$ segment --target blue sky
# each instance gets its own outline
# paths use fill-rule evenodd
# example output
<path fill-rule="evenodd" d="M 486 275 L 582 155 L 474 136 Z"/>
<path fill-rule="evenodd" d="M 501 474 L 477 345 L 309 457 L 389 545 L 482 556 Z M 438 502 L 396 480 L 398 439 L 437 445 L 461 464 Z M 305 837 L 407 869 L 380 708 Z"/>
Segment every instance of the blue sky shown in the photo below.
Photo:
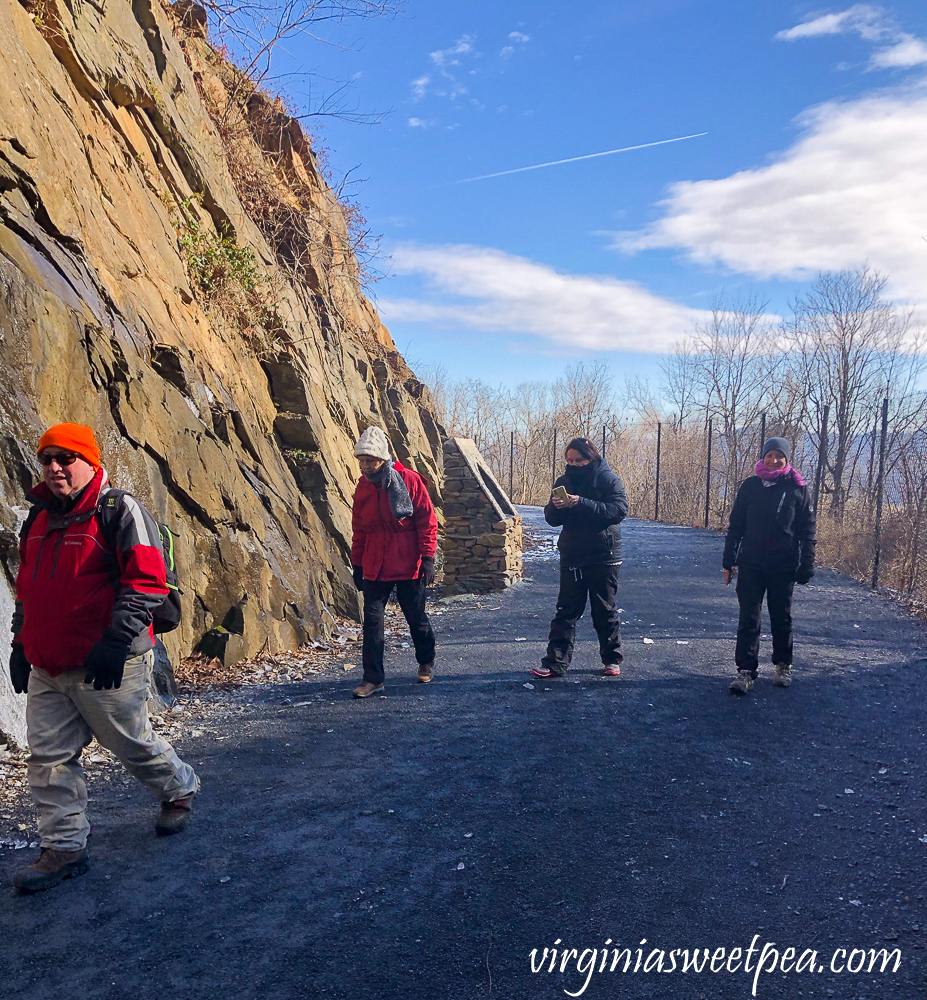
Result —
<path fill-rule="evenodd" d="M 374 298 L 400 350 L 416 363 L 444 365 L 452 375 L 508 383 L 556 376 L 571 361 L 607 358 L 615 375 L 655 374 L 660 355 L 702 319 L 717 297 L 759 294 L 779 314 L 816 270 L 870 264 L 890 277 L 893 298 L 920 307 L 927 296 L 927 10 L 923 0 L 833 7 L 737 0 L 589 0 L 580 6 L 510 0 L 446 3 L 408 0 L 400 17 L 352 22 L 324 34 L 333 44 L 293 39 L 275 61 L 275 72 L 314 74 L 284 78 L 284 86 L 305 105 L 347 80 L 346 102 L 365 111 L 389 111 L 382 125 L 366 126 L 330 118 L 310 124 L 328 150 L 332 172 L 365 178 L 352 190 L 382 242 L 388 276 L 373 287 Z M 480 175 L 703 132 L 699 138 L 467 183 Z"/>

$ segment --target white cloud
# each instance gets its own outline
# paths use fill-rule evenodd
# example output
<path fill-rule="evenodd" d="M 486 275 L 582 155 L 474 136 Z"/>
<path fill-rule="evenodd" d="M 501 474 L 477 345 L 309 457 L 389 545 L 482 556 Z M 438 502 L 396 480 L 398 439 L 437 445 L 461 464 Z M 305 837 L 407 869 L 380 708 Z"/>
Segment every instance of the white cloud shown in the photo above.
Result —
<path fill-rule="evenodd" d="M 626 350 L 659 353 L 668 350 L 708 314 L 659 298 L 633 282 L 602 276 L 564 274 L 546 265 L 491 248 L 463 245 L 427 246 L 404 243 L 392 252 L 394 273 L 422 276 L 431 292 L 427 300 L 381 298 L 377 305 L 387 322 L 419 322 L 448 327 L 534 336 L 572 348 L 600 351 Z"/>
<path fill-rule="evenodd" d="M 530 36 L 518 31 L 513 31 L 508 34 L 509 39 L 517 43 L 524 44 L 528 43 L 530 40 Z"/>
<path fill-rule="evenodd" d="M 506 46 L 501 49 L 499 53 L 500 57 L 506 58 L 510 56 L 515 53 L 515 48 L 511 46 Z"/>
<path fill-rule="evenodd" d="M 616 245 L 623 249 L 680 248 L 699 263 L 725 265 L 736 272 L 763 277 L 803 278 L 820 269 L 853 268 L 866 261 L 890 277 L 894 294 L 915 302 L 927 302 L 924 278 L 927 258 L 927 87 L 923 84 L 907 90 L 873 95 L 845 103 L 830 102 L 807 112 L 800 121 L 804 131 L 798 142 L 768 165 L 715 180 L 679 183 L 671 187 L 662 218 L 643 233 L 619 234 Z"/>
<path fill-rule="evenodd" d="M 826 35 L 853 33 L 868 41 L 882 43 L 884 47 L 877 49 L 869 60 L 868 69 L 905 69 L 927 64 L 927 41 L 900 30 L 887 12 L 881 8 L 867 4 L 857 4 L 841 12 L 822 15 L 783 31 L 778 32 L 775 37 L 780 40 L 791 41 Z"/>
<path fill-rule="evenodd" d="M 426 96 L 428 86 L 431 81 L 430 75 L 422 75 L 411 82 L 412 95 L 413 101 L 420 101 Z"/>
<path fill-rule="evenodd" d="M 871 56 L 870 65 L 874 68 L 909 68 L 920 65 L 927 64 L 927 42 L 914 36 L 903 34 L 892 46 L 879 50 Z"/>
<path fill-rule="evenodd" d="M 411 128 L 417 128 L 426 129 L 435 124 L 435 122 L 414 117 L 410 117 L 407 124 Z"/>
<path fill-rule="evenodd" d="M 820 36 L 849 33 L 855 33 L 868 40 L 879 41 L 890 29 L 887 14 L 881 8 L 866 4 L 857 4 L 841 12 L 822 15 L 783 31 L 778 32 L 775 37 L 780 40 L 791 41 Z"/>
<path fill-rule="evenodd" d="M 447 66 L 453 66 L 460 65 L 460 60 L 457 56 L 474 54 L 474 44 L 475 36 L 469 35 L 462 35 L 449 49 L 433 51 L 430 55 L 431 61 L 440 68 Z"/>

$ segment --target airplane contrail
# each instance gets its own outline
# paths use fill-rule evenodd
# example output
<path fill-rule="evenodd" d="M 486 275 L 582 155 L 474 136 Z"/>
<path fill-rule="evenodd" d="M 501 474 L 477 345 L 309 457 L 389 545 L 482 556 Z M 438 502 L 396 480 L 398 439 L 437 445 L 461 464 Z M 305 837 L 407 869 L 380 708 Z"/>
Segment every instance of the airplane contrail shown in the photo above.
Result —
<path fill-rule="evenodd" d="M 707 131 L 690 135 L 631 146 L 533 165 L 526 166 L 451 182 L 453 184 L 461 184 L 499 177 L 537 169 L 595 158 L 667 144 L 707 135 Z"/>

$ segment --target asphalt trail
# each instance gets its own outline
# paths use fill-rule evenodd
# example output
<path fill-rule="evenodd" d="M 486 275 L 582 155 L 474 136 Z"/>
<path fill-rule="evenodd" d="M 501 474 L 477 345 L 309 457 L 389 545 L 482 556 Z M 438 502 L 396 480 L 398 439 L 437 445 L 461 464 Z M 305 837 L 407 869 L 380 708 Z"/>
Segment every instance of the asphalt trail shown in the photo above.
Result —
<path fill-rule="evenodd" d="M 575 956 L 561 974 L 562 949 L 628 948 L 644 952 L 639 972 L 594 972 L 583 997 L 748 999 L 756 972 L 643 971 L 651 948 L 664 949 L 666 971 L 672 949 L 743 948 L 795 949 L 792 964 L 809 948 L 824 971 L 763 972 L 756 981 L 756 997 L 924 1000 L 925 987 L 927 818 L 924 787 L 926 626 L 897 604 L 833 573 L 822 572 L 796 596 L 796 679 L 788 691 L 772 687 L 770 665 L 748 697 L 729 696 L 737 600 L 720 582 L 720 537 L 710 532 L 628 521 L 619 602 L 624 611 L 626 661 L 621 679 L 600 679 L 592 624 L 582 619 L 573 670 L 565 679 L 524 685 L 543 651 L 556 593 L 557 562 L 532 560 L 529 581 L 504 594 L 437 604 L 438 661 L 435 683 L 417 686 L 411 650 L 395 649 L 387 661 L 387 696 L 356 703 L 349 695 L 357 674 L 327 673 L 315 681 L 268 689 L 245 708 L 230 705 L 209 734 L 179 745 L 205 782 L 193 826 L 182 836 L 157 841 L 151 830 L 155 809 L 143 790 L 125 781 L 92 800 L 93 866 L 87 875 L 32 898 L 0 893 L 0 995 L 6 1000 L 129 998 L 162 995 L 177 998 L 404 1000 L 546 1000 L 582 990 Z M 898 972 L 831 972 L 829 963 L 856 965 L 855 949 L 900 950 Z M 532 972 L 530 952 L 555 947 L 558 971 Z M 2 851 L 0 873 L 7 877 L 26 852 Z"/>

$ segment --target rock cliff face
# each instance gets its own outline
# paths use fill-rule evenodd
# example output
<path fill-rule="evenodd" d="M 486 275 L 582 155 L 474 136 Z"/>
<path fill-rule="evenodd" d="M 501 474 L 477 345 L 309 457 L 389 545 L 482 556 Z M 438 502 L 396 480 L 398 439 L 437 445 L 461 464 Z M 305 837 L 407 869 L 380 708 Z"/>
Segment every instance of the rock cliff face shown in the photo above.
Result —
<path fill-rule="evenodd" d="M 184 624 L 167 641 L 172 655 L 187 654 L 206 631 L 226 620 L 241 629 L 228 654 L 239 657 L 298 644 L 319 630 L 326 609 L 349 614 L 358 606 L 349 571 L 350 504 L 357 473 L 352 444 L 371 422 L 385 427 L 400 460 L 422 473 L 437 496 L 442 444 L 427 391 L 412 375 L 361 288 L 344 211 L 320 175 L 310 143 L 281 107 L 257 91 L 208 45 L 194 4 L 164 6 L 153 0 L 0 0 L 0 522 L 11 532 L 29 486 L 40 477 L 33 450 L 44 427 L 66 419 L 94 426 L 113 483 L 136 493 L 175 531 L 184 598 Z M 21 703 L 9 693 L 4 643 L 0 642 L 0 730 L 22 738 Z M 10 613 L 9 592 L 2 592 L 0 613 Z M 7 576 L 15 562 L 8 535 Z"/>

